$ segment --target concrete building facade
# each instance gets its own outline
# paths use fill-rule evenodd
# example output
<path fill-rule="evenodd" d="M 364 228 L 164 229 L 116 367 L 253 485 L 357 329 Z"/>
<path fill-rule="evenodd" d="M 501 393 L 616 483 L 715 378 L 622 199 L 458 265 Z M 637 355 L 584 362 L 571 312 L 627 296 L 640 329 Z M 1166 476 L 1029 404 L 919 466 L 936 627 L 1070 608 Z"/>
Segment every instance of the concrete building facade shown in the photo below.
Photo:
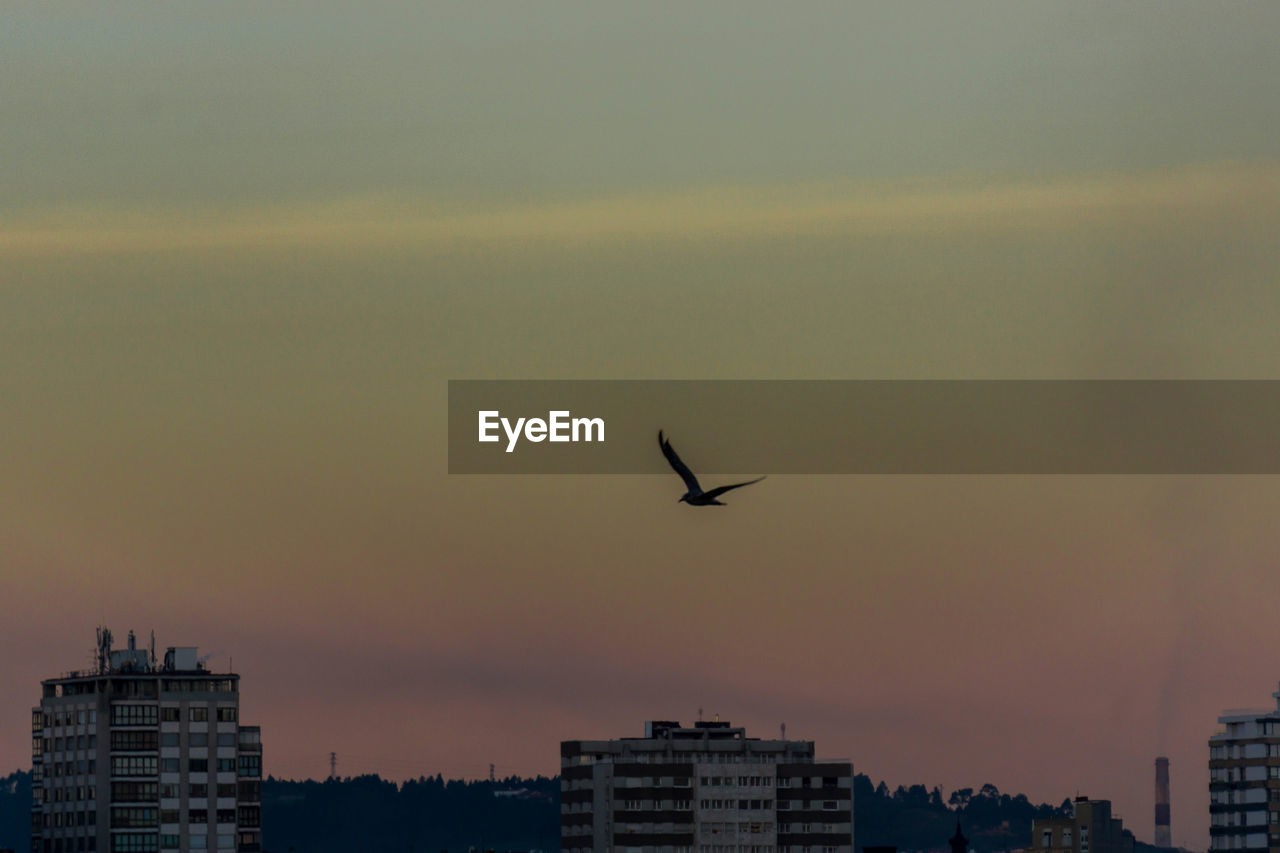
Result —
<path fill-rule="evenodd" d="M 153 638 L 150 650 L 138 649 L 131 632 L 126 650 L 113 650 L 110 631 L 100 629 L 95 668 L 43 681 L 41 703 L 32 709 L 33 789 L 31 853 L 144 853 L 233 850 L 254 853 L 261 850 L 262 747 L 259 728 L 239 723 L 239 676 L 208 671 L 193 648 L 168 648 L 162 662 L 156 659 Z"/>
<path fill-rule="evenodd" d="M 1210 850 L 1280 851 L 1280 690 L 1273 694 L 1278 708 L 1271 710 L 1229 710 L 1218 718 L 1220 728 L 1209 740 Z"/>
<path fill-rule="evenodd" d="M 1073 803 L 1074 816 L 1033 820 L 1031 846 L 1026 853 L 1134 853 L 1135 839 L 1132 833 L 1123 827 L 1122 820 L 1112 815 L 1111 801 L 1078 796 Z"/>
<path fill-rule="evenodd" d="M 601 741 L 579 740 L 561 743 L 562 825 L 561 850 L 565 853 L 853 853 L 853 773 L 850 761 L 816 759 L 813 741 L 748 739 L 744 730 L 724 722 L 700 722 L 686 728 L 673 721 L 646 722 L 645 737 Z"/>

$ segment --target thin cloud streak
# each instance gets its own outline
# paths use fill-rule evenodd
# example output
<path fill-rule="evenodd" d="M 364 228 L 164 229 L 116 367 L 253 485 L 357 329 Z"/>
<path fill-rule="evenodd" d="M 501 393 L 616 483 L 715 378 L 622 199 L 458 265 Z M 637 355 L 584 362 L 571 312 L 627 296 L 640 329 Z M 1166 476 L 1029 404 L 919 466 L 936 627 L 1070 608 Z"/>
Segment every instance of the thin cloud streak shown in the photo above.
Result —
<path fill-rule="evenodd" d="M 1259 162 L 1204 164 L 1150 172 L 1069 175 L 1035 180 L 983 180 L 969 176 L 876 184 L 849 182 L 714 187 L 682 191 L 489 207 L 447 205 L 388 195 L 353 197 L 328 202 L 225 209 L 67 207 L 9 216 L 0 235 L 0 251 L 26 256 L 84 253 L 122 254 L 219 249 L 340 249 L 409 246 L 441 252 L 487 242 L 546 243 L 580 245 L 620 240 L 712 238 L 768 238 L 792 235 L 886 235 L 943 230 L 1037 230 L 1096 220 L 1142 221 L 1174 210 L 1224 206 L 1248 215 L 1280 208 L 1280 163 Z"/>

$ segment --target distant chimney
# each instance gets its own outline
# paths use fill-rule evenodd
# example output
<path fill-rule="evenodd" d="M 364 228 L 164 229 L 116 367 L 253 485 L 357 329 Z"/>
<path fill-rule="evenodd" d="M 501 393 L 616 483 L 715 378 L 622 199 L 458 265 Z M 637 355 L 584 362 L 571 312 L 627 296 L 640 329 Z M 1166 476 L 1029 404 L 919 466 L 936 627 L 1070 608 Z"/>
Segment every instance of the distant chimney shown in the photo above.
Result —
<path fill-rule="evenodd" d="M 1155 823 L 1154 838 L 1154 846 L 1161 848 L 1172 848 L 1171 831 L 1169 765 L 1169 759 L 1165 757 L 1157 757 L 1155 761 L 1155 795 L 1154 818 Z"/>

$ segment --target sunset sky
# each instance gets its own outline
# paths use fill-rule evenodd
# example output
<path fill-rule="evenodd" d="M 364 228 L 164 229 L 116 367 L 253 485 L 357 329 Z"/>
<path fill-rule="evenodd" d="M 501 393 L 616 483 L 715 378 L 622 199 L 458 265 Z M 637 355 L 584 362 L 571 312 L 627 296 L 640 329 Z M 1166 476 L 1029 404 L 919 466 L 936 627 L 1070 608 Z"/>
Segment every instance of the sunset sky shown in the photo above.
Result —
<path fill-rule="evenodd" d="M 1056 803 L 1078 793 L 1111 799 L 1141 840 L 1150 840 L 1154 756 L 1172 758 L 1174 843 L 1207 847 L 1207 741 L 1223 708 L 1268 705 L 1280 679 L 1279 481 L 1271 477 L 771 477 L 714 511 L 681 507 L 676 477 L 452 477 L 446 474 L 446 381 L 472 378 L 1280 378 L 1280 4 L 1062 3 L 690 4 L 226 4 L 0 5 L 0 669 L 0 773 L 30 764 L 29 712 L 43 678 L 88 664 L 96 625 L 156 632 L 161 646 L 196 644 L 242 674 L 244 719 L 262 725 L 267 773 L 321 777 L 334 750 L 343 774 L 555 774 L 560 739 L 640 734 L 644 719 L 719 714 L 765 737 L 786 729 L 888 784 L 999 787 Z"/>

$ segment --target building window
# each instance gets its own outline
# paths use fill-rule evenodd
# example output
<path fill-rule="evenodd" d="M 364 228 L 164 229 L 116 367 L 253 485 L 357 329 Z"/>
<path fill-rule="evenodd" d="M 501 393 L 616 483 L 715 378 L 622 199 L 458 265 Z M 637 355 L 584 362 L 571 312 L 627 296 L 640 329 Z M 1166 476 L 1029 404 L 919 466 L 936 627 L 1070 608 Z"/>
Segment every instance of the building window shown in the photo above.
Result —
<path fill-rule="evenodd" d="M 153 776 L 157 774 L 157 756 L 112 756 L 111 761 L 111 776 Z"/>
<path fill-rule="evenodd" d="M 237 709 L 234 707 L 221 707 L 217 709 L 217 718 L 218 722 L 237 722 Z"/>
<path fill-rule="evenodd" d="M 157 731 L 129 730 L 111 732 L 111 751 L 152 751 L 158 749 L 159 739 Z"/>
<path fill-rule="evenodd" d="M 151 833 L 116 833 L 111 836 L 112 849 L 113 853 L 151 853 L 158 849 L 158 835 Z"/>
<path fill-rule="evenodd" d="M 111 811 L 111 828 L 143 828 L 156 827 L 159 823 L 159 812 L 155 807 L 135 806 L 114 806 Z"/>
<path fill-rule="evenodd" d="M 135 726 L 154 725 L 158 722 L 157 712 L 158 708 L 154 705 L 114 704 L 111 709 L 111 725 L 116 726 Z"/>
<path fill-rule="evenodd" d="M 189 720 L 192 722 L 208 722 L 208 708 L 203 706 L 194 706 L 189 709 Z"/>
<path fill-rule="evenodd" d="M 156 782 L 117 782 L 111 782 L 111 799 L 112 803 L 153 802 L 158 801 L 158 787 Z M 88 792 L 93 793 L 92 786 Z"/>

